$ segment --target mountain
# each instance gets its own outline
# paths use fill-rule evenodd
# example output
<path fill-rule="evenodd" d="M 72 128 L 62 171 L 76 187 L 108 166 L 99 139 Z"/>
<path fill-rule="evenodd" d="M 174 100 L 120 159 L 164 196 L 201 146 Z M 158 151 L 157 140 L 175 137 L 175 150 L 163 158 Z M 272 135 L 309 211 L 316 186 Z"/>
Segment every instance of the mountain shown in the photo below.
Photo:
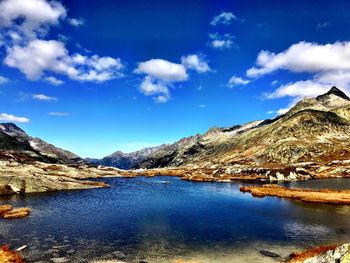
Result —
<path fill-rule="evenodd" d="M 143 150 L 133 153 L 125 154 L 121 152 L 117 152 L 100 160 L 98 164 L 115 166 L 121 168 L 149 168 L 208 165 L 219 164 L 224 165 L 237 163 L 244 164 L 255 164 L 280 163 L 284 164 L 310 161 L 323 162 L 328 160 L 350 158 L 350 110 L 350 100 L 348 96 L 336 87 L 332 87 L 328 92 L 315 98 L 309 98 L 300 101 L 285 114 L 272 119 L 252 122 L 242 125 L 238 125 L 227 128 L 212 128 L 205 134 L 188 137 L 171 144 Z"/>
<path fill-rule="evenodd" d="M 46 142 L 38 138 L 34 138 L 30 136 L 24 131 L 16 125 L 12 123 L 0 123 L 0 150 L 3 152 L 9 152 L 23 155 L 27 154 L 28 157 L 36 159 L 47 162 L 73 164 L 86 163 L 83 159 L 76 155 L 70 152 L 54 146 L 54 145 L 46 143 Z"/>
<path fill-rule="evenodd" d="M 120 151 L 115 152 L 112 154 L 101 159 L 102 160 L 94 159 L 87 159 L 85 160 L 92 164 L 97 164 L 107 166 L 112 166 L 117 167 L 121 169 L 129 169 L 135 167 L 136 167 L 141 163 L 145 161 L 156 152 L 162 149 L 167 147 L 167 145 L 160 145 L 162 146 L 147 148 L 135 152 L 129 153 L 124 153 Z"/>

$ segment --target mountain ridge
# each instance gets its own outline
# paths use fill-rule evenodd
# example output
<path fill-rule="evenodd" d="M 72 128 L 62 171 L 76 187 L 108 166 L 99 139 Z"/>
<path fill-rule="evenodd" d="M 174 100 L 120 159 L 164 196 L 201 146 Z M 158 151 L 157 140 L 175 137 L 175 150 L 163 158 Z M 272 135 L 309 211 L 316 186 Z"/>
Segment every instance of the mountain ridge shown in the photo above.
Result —
<path fill-rule="evenodd" d="M 221 161 L 232 162 L 243 159 L 247 162 L 253 162 L 252 160 L 260 160 L 264 162 L 283 162 L 296 161 L 306 159 L 308 150 L 311 159 L 324 158 L 332 150 L 326 145 L 332 142 L 341 144 L 340 148 L 346 144 L 346 140 L 337 140 L 337 136 L 350 139 L 348 130 L 350 117 L 350 100 L 348 96 L 336 87 L 332 87 L 327 93 L 320 95 L 315 98 L 307 98 L 300 101 L 285 114 L 277 116 L 273 119 L 250 122 L 242 125 L 237 125 L 227 128 L 212 127 L 205 133 L 184 138 L 174 143 L 161 147 L 155 147 L 155 151 L 134 160 L 129 167 L 123 165 L 123 168 L 156 168 L 172 166 L 193 165 L 213 162 L 217 163 Z M 108 164 L 121 168 L 118 164 L 118 158 L 127 163 L 129 157 L 133 158 L 133 153 L 124 154 L 118 151 L 118 157 L 113 160 L 113 154 L 109 156 L 109 163 L 104 163 L 105 159 L 101 159 L 98 164 L 104 165 Z M 321 146 L 326 149 L 323 154 L 315 154 Z M 291 138 L 287 138 L 280 129 L 284 129 Z M 242 150 L 253 152 L 250 155 Z M 314 141 L 310 134 L 316 136 Z M 296 138 L 296 136 L 304 137 L 304 139 Z M 263 146 L 269 143 L 273 146 Z M 325 141 L 318 145 L 318 141 Z M 304 140 L 309 137 L 309 142 Z"/>

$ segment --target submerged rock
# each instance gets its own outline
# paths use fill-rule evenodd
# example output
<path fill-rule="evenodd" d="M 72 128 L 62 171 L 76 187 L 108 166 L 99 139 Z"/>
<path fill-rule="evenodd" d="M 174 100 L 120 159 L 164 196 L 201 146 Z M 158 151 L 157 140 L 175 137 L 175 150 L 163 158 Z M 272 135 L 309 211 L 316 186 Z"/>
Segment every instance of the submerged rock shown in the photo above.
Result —
<path fill-rule="evenodd" d="M 260 253 L 261 254 L 268 257 L 277 258 L 281 256 L 273 252 L 266 250 L 261 250 L 259 251 Z"/>

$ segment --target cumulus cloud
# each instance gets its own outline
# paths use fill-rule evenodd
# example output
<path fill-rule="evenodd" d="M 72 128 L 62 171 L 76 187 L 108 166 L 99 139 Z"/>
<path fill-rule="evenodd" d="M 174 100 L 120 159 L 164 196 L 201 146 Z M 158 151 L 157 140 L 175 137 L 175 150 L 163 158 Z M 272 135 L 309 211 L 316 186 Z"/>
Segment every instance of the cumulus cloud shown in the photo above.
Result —
<path fill-rule="evenodd" d="M 0 3 L 0 45 L 4 45 L 6 49 L 4 64 L 10 67 L 17 68 L 30 80 L 36 80 L 43 78 L 47 81 L 55 85 L 61 85 L 63 82 L 51 76 L 46 76 L 46 74 L 61 74 L 73 80 L 98 82 L 102 82 L 123 76 L 121 70 L 123 66 L 119 58 L 106 57 L 102 57 L 95 55 L 85 57 L 79 54 L 75 54 L 71 55 L 65 46 L 64 41 L 51 40 L 43 39 L 47 34 L 51 26 L 58 25 L 60 21 L 67 18 L 67 10 L 58 0 L 2 0 Z M 77 27 L 84 24 L 84 20 L 76 18 L 68 18 L 68 23 Z"/>
<path fill-rule="evenodd" d="M 42 94 L 33 94 L 32 97 L 34 100 L 47 101 L 56 101 L 57 99 L 56 97 L 46 96 L 48 95 Z"/>
<path fill-rule="evenodd" d="M 25 117 L 20 117 L 10 114 L 4 113 L 0 113 L 0 121 L 16 122 L 21 123 L 25 123 L 29 122 L 29 119 Z"/>
<path fill-rule="evenodd" d="M 203 73 L 211 71 L 211 70 L 206 60 L 205 59 L 204 55 L 203 55 L 189 54 L 191 55 L 184 56 L 181 58 L 181 62 L 182 64 L 185 68 L 194 70 L 198 72 L 199 73 Z"/>
<path fill-rule="evenodd" d="M 10 29 L 19 32 L 17 33 L 28 37 L 33 38 L 39 35 L 43 34 L 47 31 L 49 26 L 58 24 L 60 19 L 66 17 L 66 10 L 59 1 L 33 0 L 4 0 L 0 2 L 0 28 Z"/>
<path fill-rule="evenodd" d="M 69 24 L 75 27 L 79 27 L 85 24 L 85 21 L 83 19 L 79 18 L 71 18 L 69 19 L 68 20 Z"/>
<path fill-rule="evenodd" d="M 0 77 L 0 84 L 1 84 L 5 83 L 9 81 L 8 78 L 1 76 Z"/>
<path fill-rule="evenodd" d="M 326 92 L 330 89 L 330 85 L 328 84 L 323 84 L 316 81 L 311 80 L 307 80 L 305 81 L 299 81 L 282 85 L 273 92 L 268 94 L 267 93 L 267 98 L 272 99 L 286 97 L 295 97 L 299 98 L 308 97 L 314 97 L 321 94 Z"/>
<path fill-rule="evenodd" d="M 250 80 L 244 79 L 240 77 L 238 77 L 234 75 L 235 76 L 232 76 L 228 82 L 227 86 L 232 87 L 242 85 L 246 85 L 250 83 Z"/>
<path fill-rule="evenodd" d="M 26 75 L 27 78 L 31 80 L 38 80 L 46 72 L 53 72 L 53 73 L 65 75 L 71 79 L 83 81 L 92 81 L 101 82 L 122 76 L 121 70 L 123 66 L 120 60 L 109 57 L 100 57 L 96 55 L 89 57 L 85 57 L 78 54 L 71 56 L 63 43 L 55 40 L 41 40 L 38 39 L 30 41 L 26 46 L 15 45 L 12 47 L 7 49 L 7 55 L 4 60 L 4 62 L 7 66 L 16 68 Z"/>
<path fill-rule="evenodd" d="M 146 76 L 142 82 L 139 88 L 142 93 L 147 96 L 152 96 L 155 101 L 159 103 L 163 103 L 167 102 L 170 98 L 170 93 L 168 88 L 165 83 L 163 83 L 159 80 L 158 80 L 151 76 Z"/>
<path fill-rule="evenodd" d="M 63 81 L 56 78 L 52 76 L 49 76 L 45 78 L 46 81 L 54 85 L 58 86 L 63 84 L 64 83 Z"/>
<path fill-rule="evenodd" d="M 209 38 L 210 40 L 209 44 L 212 48 L 220 50 L 232 48 L 234 43 L 233 44 L 233 39 L 234 37 L 230 34 L 219 35 L 218 33 L 212 33 L 214 34 L 209 34 Z"/>
<path fill-rule="evenodd" d="M 269 51 L 261 51 L 258 55 L 256 63 L 257 67 L 250 68 L 247 72 L 248 77 L 258 77 L 282 69 L 294 72 L 321 73 L 329 72 L 350 71 L 350 42 L 337 42 L 333 44 L 329 44 L 321 45 L 316 43 L 304 42 L 300 42 L 293 45 L 286 50 L 276 54 Z"/>
<path fill-rule="evenodd" d="M 160 59 L 152 59 L 144 62 L 140 62 L 134 72 L 138 74 L 146 74 L 164 81 L 173 82 L 184 81 L 188 79 L 188 76 L 185 68 L 183 65 L 170 62 L 166 60 Z"/>
<path fill-rule="evenodd" d="M 279 53 L 274 53 L 266 50 L 259 53 L 256 62 L 256 66 L 247 70 L 247 76 L 254 78 L 260 77 L 274 72 L 280 70 L 286 70 L 295 73 L 307 73 L 311 75 L 310 79 L 301 80 L 279 86 L 276 90 L 267 95 L 267 98 L 272 99 L 286 97 L 290 97 L 300 99 L 306 97 L 313 97 L 325 92 L 333 85 L 340 87 L 348 93 L 350 90 L 350 42 L 337 42 L 330 44 L 321 44 L 306 42 L 302 41 L 291 46 L 287 49 Z"/>
<path fill-rule="evenodd" d="M 213 18 L 210 24 L 213 26 L 219 25 L 220 24 L 227 25 L 231 24 L 233 20 L 237 20 L 237 17 L 231 12 L 221 12 L 221 13 Z"/>
<path fill-rule="evenodd" d="M 133 73 L 146 75 L 140 85 L 139 89 L 144 95 L 148 96 L 152 96 L 154 100 L 158 103 L 162 103 L 166 102 L 171 98 L 170 93 L 170 88 L 174 87 L 173 83 L 178 82 L 182 82 L 188 80 L 189 76 L 187 70 L 193 70 L 199 73 L 207 72 L 211 70 L 208 64 L 205 60 L 205 56 L 202 54 L 197 55 L 196 54 L 192 54 L 185 56 L 181 57 L 181 64 L 174 63 L 163 59 L 151 59 L 147 61 L 139 63 Z"/>

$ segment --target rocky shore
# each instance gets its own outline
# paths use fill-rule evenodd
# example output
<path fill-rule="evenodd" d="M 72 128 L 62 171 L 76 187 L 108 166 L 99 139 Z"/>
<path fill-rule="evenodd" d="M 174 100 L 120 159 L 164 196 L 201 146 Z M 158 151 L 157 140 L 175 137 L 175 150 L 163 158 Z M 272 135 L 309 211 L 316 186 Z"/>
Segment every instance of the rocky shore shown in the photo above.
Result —
<path fill-rule="evenodd" d="M 257 164 L 253 162 L 244 163 L 226 164 L 214 164 L 210 163 L 199 165 L 188 165 L 180 167 L 173 167 L 149 169 L 145 169 L 131 170 L 120 172 L 121 175 L 126 176 L 155 176 L 159 175 L 172 176 L 177 176 L 184 180 L 199 182 L 231 182 L 235 181 L 252 182 L 281 182 L 300 181 L 314 179 L 318 179 L 343 177 L 350 177 L 350 160 L 346 159 L 347 160 L 335 160 L 328 162 L 321 163 L 309 162 L 298 163 L 286 165 L 273 163 L 267 163 Z"/>
<path fill-rule="evenodd" d="M 70 190 L 85 189 L 109 187 L 108 185 L 102 182 L 87 180 L 88 179 L 107 177 L 129 176 L 122 171 L 116 168 L 100 167 L 95 167 L 87 165 L 77 165 L 51 164 L 40 162 L 22 163 L 14 161 L 6 161 L 2 160 L 0 163 L 0 195 L 24 194 L 29 193 L 33 193 L 50 192 L 64 190 Z"/>
<path fill-rule="evenodd" d="M 350 177 L 350 160 L 336 160 L 326 163 L 300 163 L 285 165 L 269 163 L 257 165 L 253 163 L 233 164 L 229 165 L 219 164 L 188 165 L 181 167 L 173 167 L 150 169 L 124 170 L 112 167 L 96 166 L 84 164 L 77 165 L 57 164 L 51 164 L 37 161 L 33 162 L 20 162 L 12 160 L 0 160 L 0 195 L 6 195 L 32 193 L 48 192 L 64 190 L 87 189 L 94 188 L 109 187 L 105 183 L 94 180 L 87 180 L 108 177 L 121 177 L 154 176 L 160 175 L 167 176 L 176 176 L 184 180 L 196 182 L 232 182 L 236 181 L 247 182 L 283 182 L 342 177 Z"/>
<path fill-rule="evenodd" d="M 350 190 L 336 190 L 322 189 L 318 190 L 295 188 L 289 188 L 271 184 L 259 186 L 241 186 L 240 189 L 241 192 L 247 192 L 251 193 L 255 197 L 259 197 L 274 196 L 282 198 L 286 198 L 303 201 L 304 202 L 316 203 L 335 204 L 350 204 Z"/>

